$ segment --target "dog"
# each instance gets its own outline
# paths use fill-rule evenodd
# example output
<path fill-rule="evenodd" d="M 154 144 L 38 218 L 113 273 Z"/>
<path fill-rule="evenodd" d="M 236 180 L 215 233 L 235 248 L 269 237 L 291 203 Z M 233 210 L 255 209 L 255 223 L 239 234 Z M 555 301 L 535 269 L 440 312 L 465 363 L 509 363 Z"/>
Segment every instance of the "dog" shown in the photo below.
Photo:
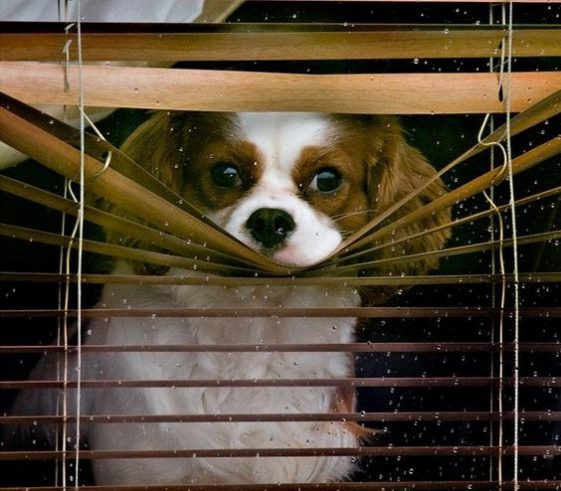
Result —
<path fill-rule="evenodd" d="M 316 265 L 334 252 L 346 237 L 432 178 L 436 172 L 419 152 L 408 144 L 398 120 L 388 116 L 310 114 L 306 113 L 237 113 L 156 112 L 125 141 L 123 151 L 241 242 L 284 265 L 302 267 Z M 353 394 L 335 387 L 253 387 L 231 388 L 214 386 L 199 388 L 127 388 L 81 389 L 81 411 L 83 415 L 260 414 L 333 414 L 333 421 L 287 422 L 142 423 L 82 424 L 80 441 L 93 450 L 165 450 L 354 448 L 368 431 L 338 420 L 336 414 L 355 411 Z M 353 359 L 348 353 L 256 352 L 246 353 L 203 353 L 99 352 L 82 354 L 81 374 L 83 380 L 238 379 L 336 379 L 354 376 Z M 282 344 L 349 343 L 355 339 L 355 318 L 150 318 L 116 317 L 91 320 L 84 334 L 85 344 L 102 345 Z M 97 485 L 168 484 L 232 484 L 330 482 L 348 479 L 356 466 L 354 457 L 311 456 L 114 459 L 94 459 L 92 465 Z M 356 288 L 343 284 L 336 286 L 278 286 L 264 282 L 262 286 L 166 286 L 106 284 L 98 308 L 146 308 L 179 307 L 237 309 L 247 307 L 357 307 L 364 301 Z M 56 414 L 60 399 L 56 392 L 44 389 L 21 392 L 13 414 Z M 382 249 L 380 257 L 441 249 L 448 232 L 440 230 L 400 243 L 398 250 Z M 117 260 L 113 271 L 117 274 L 155 273 L 179 277 L 202 273 Z M 445 189 L 438 178 L 392 215 L 393 220 L 437 198 Z M 395 232 L 394 241 L 449 222 L 449 210 L 443 210 Z M 380 274 L 398 273 L 420 274 L 437 265 L 434 260 L 426 259 L 404 266 L 390 266 L 376 272 Z M 32 379 L 54 379 L 57 359 L 47 355 L 31 374 Z M 133 240 L 110 232 L 107 239 L 118 244 L 136 245 Z M 75 391 L 69 390 L 67 402 L 70 413 L 76 405 Z M 69 363 L 71 375 L 76 364 L 72 354 Z M 126 216 L 127 212 L 113 208 L 113 212 Z M 55 440 L 52 428 L 47 438 Z"/>

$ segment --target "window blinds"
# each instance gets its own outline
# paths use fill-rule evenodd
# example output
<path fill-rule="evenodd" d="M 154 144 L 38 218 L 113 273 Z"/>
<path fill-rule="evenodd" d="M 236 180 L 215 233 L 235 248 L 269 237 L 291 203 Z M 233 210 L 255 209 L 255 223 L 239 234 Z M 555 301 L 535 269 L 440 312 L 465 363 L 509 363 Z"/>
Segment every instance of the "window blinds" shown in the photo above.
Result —
<path fill-rule="evenodd" d="M 189 450 L 76 450 L 62 443 L 54 449 L 1 450 L 3 489 L 110 489 L 91 484 L 86 464 L 94 459 L 216 457 L 351 456 L 363 462 L 354 482 L 251 485 L 188 485 L 191 490 L 338 489 L 560 489 L 559 319 L 559 188 L 559 116 L 561 80 L 557 71 L 561 32 L 555 20 L 556 3 L 532 24 L 512 22 L 520 3 L 497 6 L 484 3 L 484 8 L 504 19 L 491 25 L 444 23 L 311 23 L 236 23 L 183 25 L 59 23 L 2 23 L 0 135 L 2 140 L 72 181 L 83 181 L 85 188 L 133 211 L 147 223 L 130 222 L 61 193 L 61 184 L 49 185 L 50 173 L 35 182 L 19 167 L 0 176 L 4 199 L 2 233 L 13 257 L 39 250 L 51 263 L 40 266 L 36 258 L 14 261 L 20 270 L 12 270 L 9 255 L 0 278 L 6 292 L 0 353 L 10 364 L 30 365 L 25 356 L 44 353 L 193 352 L 347 352 L 356 357 L 357 377 L 341 379 L 217 380 L 160 379 L 154 380 L 28 380 L 24 369 L 8 368 L 2 378 L 2 426 L 50 424 L 61 431 L 73 424 L 132 424 L 270 421 L 352 421 L 379 430 L 378 436 L 362 447 Z M 301 269 L 281 266 L 237 243 L 103 138 L 74 129 L 28 106 L 40 104 L 84 105 L 165 110 L 246 111 L 307 111 L 412 115 L 413 139 L 440 152 L 440 172 L 451 188 L 447 194 L 396 224 L 379 217 L 348 239 L 336 255 L 317 268 Z M 125 391 L 129 388 L 216 387 L 337 387 L 358 392 L 358 412 L 335 414 L 251 414 L 19 415 L 8 411 L 14 390 L 28 387 Z M 64 338 L 64 322 L 117 316 L 211 318 L 358 317 L 363 328 L 356 343 L 345 344 L 109 345 L 86 345 Z M 192 283 L 201 285 L 336 284 L 390 288 L 396 293 L 387 305 L 355 308 L 255 309 L 98 309 L 61 302 L 66 287 L 75 296 L 76 285 L 93 287 L 111 282 L 126 284 Z M 386 248 L 393 229 L 453 204 L 452 239 L 444 250 L 425 253 L 444 261 L 438 273 L 420 276 L 356 276 L 375 264 L 360 249 L 373 241 Z M 111 275 L 76 267 L 60 268 L 57 254 L 43 252 L 45 245 L 205 271 L 209 277 L 178 279 L 148 275 Z M 81 214 L 88 223 L 150 239 L 158 251 L 106 244 L 93 233 L 72 239 L 70 227 L 55 232 L 62 212 L 67 218 Z M 277 16 L 305 15 L 306 10 L 365 9 L 354 1 L 297 6 L 295 2 L 245 2 L 238 15 L 271 10 Z M 445 114 L 465 132 L 450 138 L 458 147 L 447 149 L 418 122 L 422 119 L 442 131 L 446 124 Z M 13 217 L 22 205 L 12 195 L 46 208 L 57 224 L 41 224 L 35 216 Z M 495 140 L 514 147 L 509 175 L 500 170 L 500 154 L 488 148 Z M 309 65 L 328 73 L 306 73 L 306 69 L 283 70 L 285 63 L 334 63 L 338 66 Z M 497 115 L 489 134 L 478 143 L 478 129 L 485 113 Z M 506 223 L 501 237 L 497 211 L 480 196 L 487 189 Z M 117 489 L 186 489 L 176 485 L 147 486 L 140 482 Z M 443 12 L 472 8 L 468 2 L 442 6 Z M 428 74 L 425 67 L 434 61 L 449 69 Z M 424 257 L 386 258 L 399 264 L 417 261 Z M 372 11 L 390 8 L 391 3 L 370 2 Z M 16 464 L 22 467 L 23 478 L 10 476 Z M 141 61 L 168 67 L 182 61 L 173 68 L 137 66 Z M 492 68 L 470 70 L 470 62 L 486 64 Z M 29 298 L 35 292 L 49 292 L 50 298 Z M 247 62 L 263 62 L 265 69 L 254 70 Z M 516 196 L 509 196 L 509 184 L 518 184 Z M 515 222 L 522 226 L 516 237 L 511 234 Z M 156 225 L 166 220 L 165 234 Z M 513 59 L 524 68 L 512 70 Z M 58 329 L 59 342 L 49 342 Z"/>

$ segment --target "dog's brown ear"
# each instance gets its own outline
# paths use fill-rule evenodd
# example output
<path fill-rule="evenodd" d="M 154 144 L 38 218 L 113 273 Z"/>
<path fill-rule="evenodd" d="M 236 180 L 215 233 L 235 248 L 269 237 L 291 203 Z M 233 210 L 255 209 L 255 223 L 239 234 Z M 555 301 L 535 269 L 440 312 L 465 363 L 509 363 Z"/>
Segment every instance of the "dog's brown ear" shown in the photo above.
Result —
<path fill-rule="evenodd" d="M 182 129 L 185 124 L 185 118 L 180 113 L 158 112 L 145 122 L 132 133 L 120 148 L 124 153 L 155 177 L 176 192 L 180 192 L 181 184 L 182 161 L 184 157 L 185 133 Z"/>
<path fill-rule="evenodd" d="M 129 157 L 154 176 L 176 192 L 179 192 L 181 184 L 182 160 L 182 147 L 183 131 L 181 131 L 181 120 L 175 113 L 163 112 L 158 112 L 136 129 L 122 145 L 121 150 Z M 107 242 L 132 247 L 153 248 L 152 244 L 142 243 L 137 239 L 121 234 L 112 230 L 105 230 Z M 164 274 L 168 268 L 160 266 L 130 262 L 136 274 Z M 138 218 L 106 201 L 98 201 L 97 206 L 119 216 L 138 221 Z"/>
<path fill-rule="evenodd" d="M 446 188 L 440 178 L 424 187 L 436 171 L 427 161 L 422 154 L 407 143 L 400 125 L 396 120 L 387 118 L 377 141 L 376 157 L 372 159 L 369 170 L 371 204 L 377 215 L 383 212 L 412 192 L 421 190 L 415 197 L 409 200 L 387 219 L 384 224 L 389 224 L 429 203 L 444 193 Z M 381 239 L 386 243 L 395 242 L 409 236 L 415 236 L 409 240 L 381 249 L 378 258 L 397 257 L 424 252 L 440 250 L 450 234 L 449 229 L 445 229 L 431 233 L 422 233 L 450 221 L 450 209 L 446 208 L 394 231 L 391 236 Z M 390 264 L 381 267 L 380 273 L 415 275 L 423 274 L 438 265 L 438 259 L 425 259 L 421 261 Z"/>

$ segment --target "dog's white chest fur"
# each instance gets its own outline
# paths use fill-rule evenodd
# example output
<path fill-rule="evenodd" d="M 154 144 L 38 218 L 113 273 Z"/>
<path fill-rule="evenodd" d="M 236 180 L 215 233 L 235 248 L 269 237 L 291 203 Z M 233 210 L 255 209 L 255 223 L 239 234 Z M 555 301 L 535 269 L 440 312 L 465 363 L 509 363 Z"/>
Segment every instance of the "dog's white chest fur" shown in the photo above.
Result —
<path fill-rule="evenodd" d="M 352 359 L 345 353 L 282 352 L 178 353 L 127 353 L 95 355 L 90 362 L 84 356 L 84 368 L 87 378 L 126 380 L 132 379 L 197 380 L 329 379 L 353 376 Z M 314 343 L 347 343 L 351 341 L 354 321 L 350 319 L 300 318 L 166 318 L 150 317 L 101 319 L 93 321 L 86 342 L 93 344 L 138 345 L 249 344 L 307 344 L 312 337 Z M 294 422 L 269 422 L 229 423 L 204 423 L 98 425 L 87 430 L 92 447 L 99 449 L 232 449 L 340 447 L 356 446 L 356 438 L 340 423 Z M 232 414 L 327 413 L 336 411 L 336 390 L 332 387 L 177 388 L 159 389 L 109 389 L 99 393 L 86 394 L 85 404 L 93 414 Z M 288 457 L 280 458 L 263 457 L 255 459 L 238 458 L 105 461 L 94 464 L 100 484 L 128 483 L 141 482 L 174 483 L 221 483 L 330 481 L 345 478 L 351 467 L 350 459 Z M 317 287 L 201 287 L 197 286 L 153 287 L 107 286 L 99 306 L 224 308 L 269 307 L 350 307 L 359 304 L 358 294 L 350 287 L 321 288 Z"/>

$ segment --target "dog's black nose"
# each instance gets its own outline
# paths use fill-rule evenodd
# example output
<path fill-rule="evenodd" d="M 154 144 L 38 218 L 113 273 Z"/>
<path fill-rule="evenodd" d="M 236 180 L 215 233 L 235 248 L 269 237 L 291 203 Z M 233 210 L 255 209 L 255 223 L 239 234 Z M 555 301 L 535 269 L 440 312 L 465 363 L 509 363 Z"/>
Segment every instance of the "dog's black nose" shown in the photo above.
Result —
<path fill-rule="evenodd" d="M 272 248 L 282 243 L 295 228 L 295 223 L 292 217 L 288 213 L 280 209 L 262 208 L 255 211 L 248 219 L 246 223 L 246 227 L 250 232 L 253 238 L 266 248 Z"/>

